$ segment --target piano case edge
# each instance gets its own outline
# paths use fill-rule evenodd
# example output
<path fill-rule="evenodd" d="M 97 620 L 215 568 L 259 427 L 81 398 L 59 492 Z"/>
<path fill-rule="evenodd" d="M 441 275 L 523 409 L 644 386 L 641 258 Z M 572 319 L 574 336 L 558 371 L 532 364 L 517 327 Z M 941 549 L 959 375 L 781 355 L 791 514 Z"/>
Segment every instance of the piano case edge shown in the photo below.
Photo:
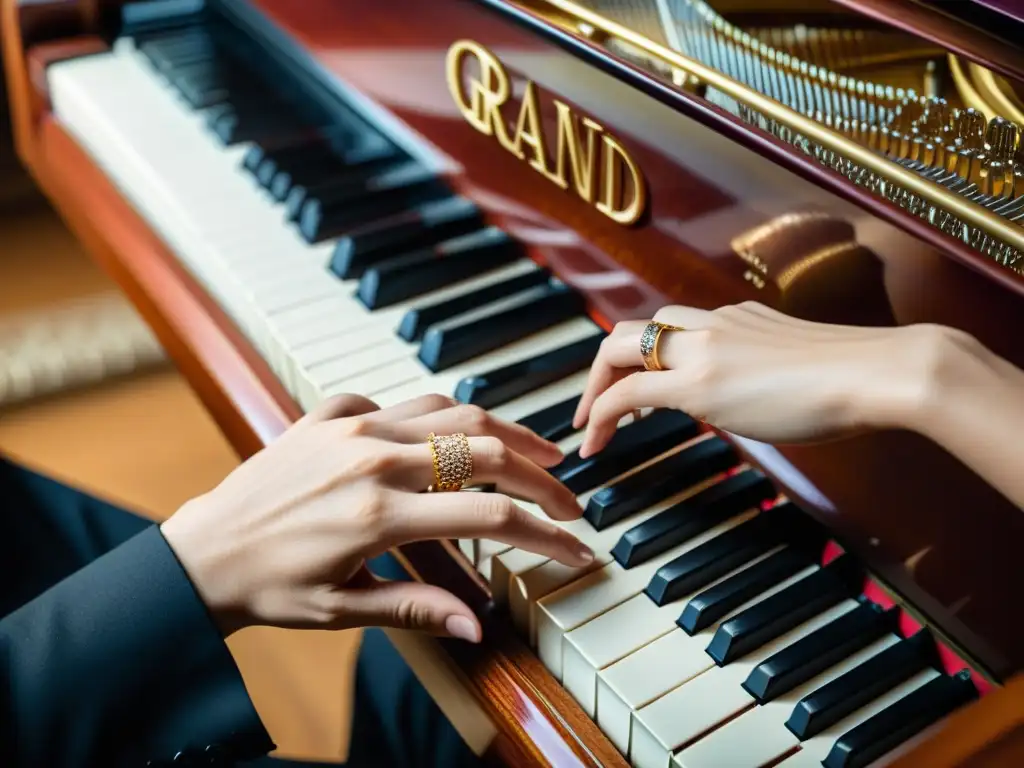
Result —
<path fill-rule="evenodd" d="M 104 51 L 108 46 L 97 36 L 81 35 L 69 40 L 42 42 L 29 48 L 24 59 L 7 68 L 12 94 L 12 118 L 20 128 L 16 139 L 19 156 L 47 198 L 88 253 L 120 287 L 152 330 L 237 453 L 245 459 L 262 449 L 300 417 L 302 412 L 242 334 L 191 277 L 102 172 L 48 111 L 44 72 L 50 62 Z M 603 766 L 622 768 L 628 765 L 603 734 L 514 634 L 510 623 L 502 616 L 485 616 L 485 642 L 477 649 L 442 641 L 441 647 L 471 685 L 473 698 L 499 729 L 485 756 L 491 763 L 508 766 Z M 485 612 L 487 596 L 476 579 L 460 566 L 453 549 L 439 542 L 424 542 L 397 553 L 403 564 L 421 578 L 444 586 Z M 4 23 L 4 55 L 23 50 L 20 37 L 10 46 L 12 27 Z M 7 2 L 3 8 L 5 23 L 17 4 Z"/>

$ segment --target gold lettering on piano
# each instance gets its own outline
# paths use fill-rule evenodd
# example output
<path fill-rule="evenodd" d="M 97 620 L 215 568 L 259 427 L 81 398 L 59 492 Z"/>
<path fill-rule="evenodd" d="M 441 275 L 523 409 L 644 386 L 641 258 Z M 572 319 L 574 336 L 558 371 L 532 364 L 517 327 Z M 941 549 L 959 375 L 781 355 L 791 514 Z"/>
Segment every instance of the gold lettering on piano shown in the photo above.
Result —
<path fill-rule="evenodd" d="M 535 83 L 527 80 L 514 122 L 510 121 L 503 110 L 512 96 L 512 83 L 506 69 L 490 51 L 473 41 L 459 40 L 449 48 L 446 65 L 446 75 L 452 97 L 467 122 L 483 135 L 493 136 L 503 148 L 564 190 L 571 189 L 580 198 L 617 223 L 627 226 L 636 223 L 644 213 L 647 203 L 646 185 L 638 165 L 620 141 L 589 117 L 576 115 L 570 106 L 553 98 L 555 127 L 554 152 L 550 152 L 551 139 L 545 135 L 541 101 Z M 467 60 L 476 65 L 464 79 Z"/>

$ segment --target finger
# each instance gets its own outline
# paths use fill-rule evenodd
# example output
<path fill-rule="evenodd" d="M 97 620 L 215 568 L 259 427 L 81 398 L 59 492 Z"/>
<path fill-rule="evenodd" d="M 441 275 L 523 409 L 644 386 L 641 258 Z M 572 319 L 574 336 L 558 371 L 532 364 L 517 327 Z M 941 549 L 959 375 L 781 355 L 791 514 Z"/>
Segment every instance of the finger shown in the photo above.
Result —
<path fill-rule="evenodd" d="M 439 394 L 429 394 L 406 401 L 380 410 L 367 416 L 365 421 L 380 423 L 395 423 L 418 417 L 455 406 L 459 404 L 456 399 Z"/>
<path fill-rule="evenodd" d="M 450 494 L 424 494 L 411 498 L 405 496 L 390 517 L 387 546 L 397 546 L 408 542 L 439 539 L 489 539 L 503 542 L 511 546 L 552 558 L 571 566 L 589 565 L 594 559 L 594 553 L 567 530 L 524 509 L 507 496 L 493 493 L 454 493 Z"/>
<path fill-rule="evenodd" d="M 416 582 L 390 582 L 378 581 L 363 588 L 338 590 L 330 593 L 328 609 L 337 617 L 333 623 L 337 628 L 368 627 L 389 627 L 427 632 L 434 635 L 455 637 L 476 643 L 481 639 L 482 631 L 479 621 L 467 605 L 449 592 L 438 587 Z"/>
<path fill-rule="evenodd" d="M 465 483 L 494 483 L 499 491 L 537 503 L 550 517 L 560 520 L 570 520 L 580 518 L 582 511 L 573 493 L 544 469 L 513 451 L 496 437 L 467 437 L 472 457 L 472 476 Z M 418 445 L 395 446 L 401 449 L 395 456 L 392 480 L 395 485 L 415 491 L 420 491 L 435 483 L 433 456 L 428 444 L 424 442 Z M 442 456 L 442 469 L 447 462 Z"/>
<path fill-rule="evenodd" d="M 665 407 L 678 408 L 680 395 L 678 379 L 671 371 L 639 372 L 618 382 L 600 395 L 594 403 L 584 440 L 579 449 L 580 456 L 585 458 L 598 452 L 605 446 L 614 434 L 619 420 L 636 409 Z"/>
<path fill-rule="evenodd" d="M 658 322 L 684 328 L 688 330 L 697 330 L 706 328 L 714 323 L 714 312 L 697 308 L 680 305 L 672 305 L 661 308 L 655 315 L 653 319 Z"/>
<path fill-rule="evenodd" d="M 379 410 L 377 404 L 365 397 L 355 394 L 342 394 L 326 400 L 298 420 L 292 428 L 343 418 L 363 415 Z"/>
<path fill-rule="evenodd" d="M 499 419 L 478 406 L 460 405 L 455 407 L 437 411 L 393 425 L 388 425 L 387 431 L 378 436 L 410 444 L 423 443 L 431 432 L 440 435 L 463 433 L 472 437 L 492 436 L 498 438 L 513 451 L 544 467 L 554 466 L 562 461 L 564 457 L 558 446 L 544 439 L 524 426 Z"/>
<path fill-rule="evenodd" d="M 573 420 L 574 427 L 578 429 L 586 423 L 592 403 L 598 395 L 622 377 L 643 367 L 643 360 L 640 350 L 640 338 L 648 321 L 628 321 L 617 324 L 610 334 L 603 340 L 590 370 L 585 388 L 580 398 Z"/>

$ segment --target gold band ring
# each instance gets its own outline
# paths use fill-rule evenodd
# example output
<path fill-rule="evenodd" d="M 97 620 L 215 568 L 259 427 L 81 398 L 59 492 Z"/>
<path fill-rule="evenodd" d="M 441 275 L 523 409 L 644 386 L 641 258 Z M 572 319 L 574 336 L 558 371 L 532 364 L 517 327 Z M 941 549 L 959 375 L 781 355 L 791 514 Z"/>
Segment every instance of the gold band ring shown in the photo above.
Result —
<path fill-rule="evenodd" d="M 663 331 L 685 331 L 682 327 L 669 325 L 653 320 L 647 324 L 641 335 L 640 346 L 644 367 L 647 371 L 663 371 L 658 354 L 658 345 Z"/>
<path fill-rule="evenodd" d="M 432 455 L 435 483 L 429 487 L 427 491 L 460 491 L 465 483 L 473 476 L 473 458 L 467 436 L 462 432 L 446 436 L 440 436 L 430 433 L 427 439 Z"/>

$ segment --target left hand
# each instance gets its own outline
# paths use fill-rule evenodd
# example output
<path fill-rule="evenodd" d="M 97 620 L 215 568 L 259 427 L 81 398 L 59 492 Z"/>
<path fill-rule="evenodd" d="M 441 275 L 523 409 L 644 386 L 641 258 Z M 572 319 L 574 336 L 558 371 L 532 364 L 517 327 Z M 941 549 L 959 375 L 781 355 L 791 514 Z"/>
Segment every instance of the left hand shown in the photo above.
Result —
<path fill-rule="evenodd" d="M 752 301 L 711 311 L 682 306 L 664 307 L 653 319 L 686 330 L 662 332 L 658 348 L 662 371 L 644 371 L 639 340 L 648 320 L 620 322 L 602 344 L 574 419 L 575 427 L 589 426 L 579 454 L 591 456 L 607 444 L 620 418 L 639 408 L 662 407 L 679 409 L 718 428 L 768 443 L 804 442 L 839 436 L 865 427 L 890 424 L 920 399 L 950 337 L 963 333 L 935 325 L 871 328 L 814 323 L 794 318 Z"/>

